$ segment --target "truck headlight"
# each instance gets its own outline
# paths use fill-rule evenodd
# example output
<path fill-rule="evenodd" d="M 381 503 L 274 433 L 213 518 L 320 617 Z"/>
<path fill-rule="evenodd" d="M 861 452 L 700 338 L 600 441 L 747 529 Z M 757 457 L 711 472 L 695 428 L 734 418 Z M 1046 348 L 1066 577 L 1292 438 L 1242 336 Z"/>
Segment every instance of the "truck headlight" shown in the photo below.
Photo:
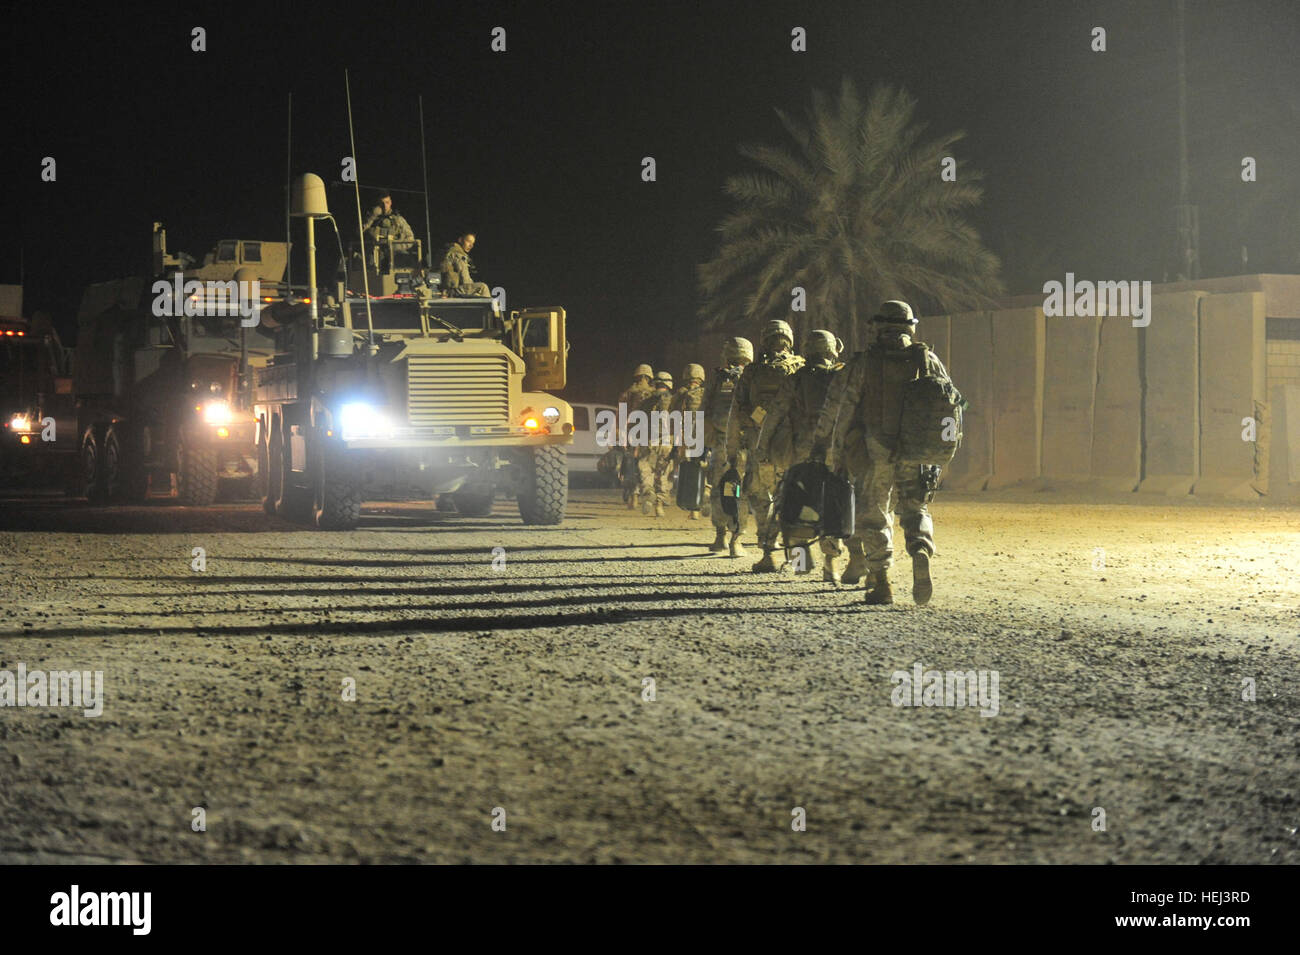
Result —
<path fill-rule="evenodd" d="M 383 410 L 364 402 L 354 402 L 344 405 L 339 411 L 338 424 L 342 439 L 346 441 L 359 438 L 391 436 L 394 430 L 390 420 Z"/>
<path fill-rule="evenodd" d="M 206 402 L 202 407 L 203 420 L 205 424 L 217 426 L 228 426 L 232 420 L 232 412 L 228 401 L 222 400 L 215 400 Z"/>
<path fill-rule="evenodd" d="M 554 425 L 560 420 L 560 412 L 558 408 L 554 407 L 546 407 L 543 412 L 543 417 L 549 425 Z"/>
<path fill-rule="evenodd" d="M 14 414 L 9 423 L 10 430 L 16 432 L 26 432 L 31 430 L 31 420 L 30 416 L 23 414 Z"/>

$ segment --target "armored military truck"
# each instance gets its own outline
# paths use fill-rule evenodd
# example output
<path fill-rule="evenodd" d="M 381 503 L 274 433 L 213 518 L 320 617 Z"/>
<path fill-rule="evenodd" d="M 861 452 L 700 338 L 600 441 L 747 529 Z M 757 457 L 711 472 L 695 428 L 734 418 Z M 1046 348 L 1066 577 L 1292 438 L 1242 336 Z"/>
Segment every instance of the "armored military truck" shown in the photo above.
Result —
<path fill-rule="evenodd" d="M 75 401 L 75 429 L 59 433 L 59 447 L 71 456 L 69 492 L 97 502 L 143 500 L 152 490 L 176 494 L 183 505 L 212 504 L 225 484 L 256 497 L 263 497 L 265 473 L 258 470 L 257 426 L 251 411 L 251 373 L 273 355 L 273 341 L 261 326 L 257 308 L 287 297 L 282 281 L 288 252 L 287 243 L 223 239 L 201 264 L 185 254 L 169 255 L 162 225 L 155 222 L 152 274 L 94 284 L 86 290 L 80 307 L 72 389 Z"/>
<path fill-rule="evenodd" d="M 75 428 L 71 389 L 71 350 L 63 346 L 54 325 L 46 315 L 39 313 L 30 320 L 0 316 L 0 477 L 9 482 L 28 484 L 48 479 L 58 466 L 52 453 L 59 426 L 71 433 Z"/>
<path fill-rule="evenodd" d="M 397 244 L 384 240 L 344 251 L 336 294 L 324 302 L 280 302 L 263 312 L 263 324 L 274 336 L 274 356 L 255 372 L 254 412 L 258 422 L 260 460 L 269 477 L 266 511 L 324 529 L 350 529 L 358 523 L 362 499 L 380 483 L 415 485 L 469 517 L 490 514 L 497 492 L 513 494 L 526 524 L 556 524 L 563 520 L 567 499 L 566 448 L 573 440 L 571 406 L 547 392 L 564 387 L 567 348 L 563 307 L 530 308 L 505 314 L 494 298 L 453 298 L 442 295 L 435 273 L 421 264 L 419 240 Z M 315 221 L 330 220 L 322 180 L 311 174 L 298 178 L 292 190 L 293 215 L 305 219 L 310 289 L 315 289 Z"/>

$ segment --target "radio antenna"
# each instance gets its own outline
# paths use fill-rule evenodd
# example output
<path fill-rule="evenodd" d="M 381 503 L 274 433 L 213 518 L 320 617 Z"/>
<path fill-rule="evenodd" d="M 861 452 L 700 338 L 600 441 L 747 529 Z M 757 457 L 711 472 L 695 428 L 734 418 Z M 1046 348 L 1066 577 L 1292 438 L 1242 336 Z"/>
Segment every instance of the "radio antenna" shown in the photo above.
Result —
<path fill-rule="evenodd" d="M 346 93 L 350 143 L 353 166 L 358 233 L 362 255 L 362 266 L 363 288 L 365 298 L 367 325 L 370 347 L 374 348 L 374 338 L 368 282 L 368 261 L 365 256 L 365 246 L 361 212 L 359 178 L 357 171 L 356 155 L 350 87 L 349 71 L 345 70 L 345 89 Z"/>
<path fill-rule="evenodd" d="M 419 98 L 422 167 L 424 198 L 424 208 L 426 220 L 426 268 L 431 270 L 433 249 L 429 207 L 429 200 L 427 174 L 427 151 L 425 143 L 424 122 L 422 94 Z"/>
<path fill-rule="evenodd" d="M 292 91 L 288 95 L 288 108 L 286 150 L 286 183 L 285 206 L 286 248 L 286 269 L 285 273 L 286 295 L 292 290 L 291 244 L 292 146 Z M 315 295 L 314 289 L 308 294 Z"/>

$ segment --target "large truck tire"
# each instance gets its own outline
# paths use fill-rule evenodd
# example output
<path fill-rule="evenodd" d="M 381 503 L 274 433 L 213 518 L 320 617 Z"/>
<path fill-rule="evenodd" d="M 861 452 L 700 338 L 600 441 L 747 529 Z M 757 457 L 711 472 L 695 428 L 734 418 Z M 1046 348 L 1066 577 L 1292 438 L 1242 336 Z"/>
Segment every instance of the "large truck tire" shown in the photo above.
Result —
<path fill-rule="evenodd" d="M 495 487 L 491 483 L 483 484 L 466 485 L 460 490 L 455 492 L 451 495 L 457 511 L 460 515 L 468 517 L 485 517 L 492 513 L 495 496 Z"/>
<path fill-rule="evenodd" d="M 178 475 L 179 503 L 186 506 L 208 506 L 216 501 L 218 489 L 218 455 L 214 449 L 182 446 L 180 458 L 180 470 Z"/>
<path fill-rule="evenodd" d="M 87 428 L 81 439 L 79 457 L 79 475 L 78 486 L 79 496 L 83 496 L 92 504 L 106 503 L 108 499 L 108 490 L 104 481 L 103 466 L 103 446 L 104 430 L 96 425 Z"/>
<path fill-rule="evenodd" d="M 315 507 L 314 511 L 315 525 L 322 530 L 350 530 L 356 527 L 360 518 L 363 489 L 362 482 L 355 466 L 339 455 L 326 452 L 322 456 L 324 460 L 316 479 Z"/>
<path fill-rule="evenodd" d="M 294 473 L 291 467 L 291 430 L 285 425 L 283 413 L 274 416 L 269 439 L 269 456 L 272 463 L 269 472 L 270 487 L 268 492 L 269 512 L 294 523 L 306 524 L 312 521 L 312 494 L 308 488 L 300 487 L 294 483 Z"/>
<path fill-rule="evenodd" d="M 553 525 L 561 523 L 564 519 L 568 493 L 567 455 L 565 448 L 557 446 L 544 446 L 526 451 L 522 453 L 518 498 L 519 512 L 525 524 L 534 525 Z"/>

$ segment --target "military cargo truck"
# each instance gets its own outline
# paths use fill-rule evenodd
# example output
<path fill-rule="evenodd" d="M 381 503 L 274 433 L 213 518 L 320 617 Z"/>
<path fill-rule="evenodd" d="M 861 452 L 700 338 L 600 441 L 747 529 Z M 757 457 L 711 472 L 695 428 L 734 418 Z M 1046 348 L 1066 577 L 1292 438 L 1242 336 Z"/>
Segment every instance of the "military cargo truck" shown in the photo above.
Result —
<path fill-rule="evenodd" d="M 251 371 L 269 361 L 274 346 L 267 332 L 231 305 L 241 288 L 257 290 L 260 306 L 284 299 L 289 292 L 282 284 L 288 250 L 286 242 L 222 240 L 200 266 L 188 255 L 167 253 L 165 231 L 155 222 L 152 274 L 95 284 L 86 289 L 80 308 L 72 390 L 75 402 L 75 427 L 69 434 L 59 431 L 59 446 L 71 457 L 69 492 L 96 501 L 142 501 L 152 490 L 172 494 L 173 484 L 181 504 L 212 504 L 223 485 L 237 484 L 254 497 L 263 496 L 265 473 L 258 470 L 257 429 L 251 410 Z"/>
<path fill-rule="evenodd" d="M 571 406 L 547 392 L 564 387 L 567 348 L 563 307 L 532 308 L 505 314 L 493 298 L 453 298 L 442 295 L 435 273 L 422 266 L 418 241 L 395 245 L 387 240 L 344 252 L 336 294 L 324 303 L 277 303 L 263 312 L 263 324 L 274 336 L 274 357 L 255 372 L 254 411 L 258 421 L 260 461 L 269 476 L 266 511 L 325 529 L 349 529 L 358 523 L 362 498 L 379 483 L 414 484 L 470 516 L 490 514 L 497 492 L 513 493 L 525 524 L 556 524 L 563 520 L 567 499 L 566 446 L 572 442 Z M 306 174 L 292 188 L 292 214 L 305 220 L 310 289 L 315 289 L 315 222 L 330 221 L 322 180 Z"/>

